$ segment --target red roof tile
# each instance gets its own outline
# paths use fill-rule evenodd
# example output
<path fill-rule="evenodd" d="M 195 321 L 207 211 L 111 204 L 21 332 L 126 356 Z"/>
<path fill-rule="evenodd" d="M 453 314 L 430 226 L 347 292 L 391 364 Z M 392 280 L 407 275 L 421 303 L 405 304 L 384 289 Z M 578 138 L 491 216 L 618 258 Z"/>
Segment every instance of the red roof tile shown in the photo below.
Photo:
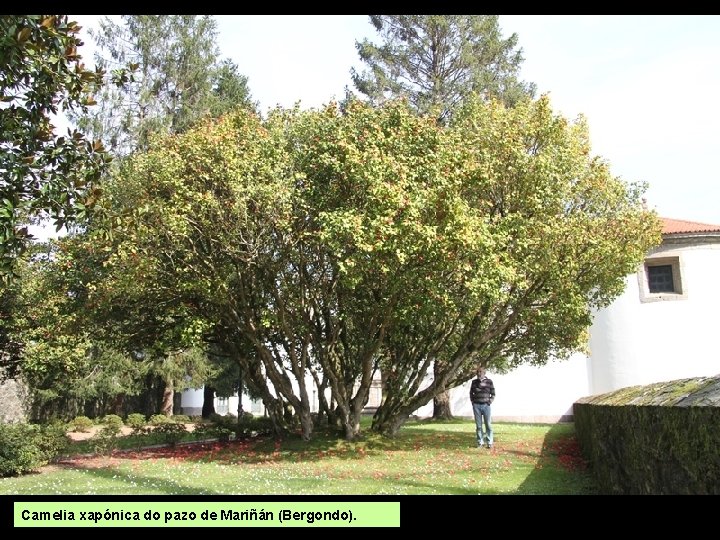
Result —
<path fill-rule="evenodd" d="M 720 232 L 720 225 L 714 225 L 689 221 L 660 217 L 663 224 L 662 235 L 688 233 L 713 233 Z"/>

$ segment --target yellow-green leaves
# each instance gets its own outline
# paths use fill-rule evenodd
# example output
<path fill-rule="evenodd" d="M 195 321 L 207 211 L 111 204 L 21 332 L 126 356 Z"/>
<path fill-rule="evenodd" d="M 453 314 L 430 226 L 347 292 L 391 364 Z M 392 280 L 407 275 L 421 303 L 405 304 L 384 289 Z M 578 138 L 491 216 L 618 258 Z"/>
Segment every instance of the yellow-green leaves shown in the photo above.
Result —
<path fill-rule="evenodd" d="M 509 109 L 493 101 L 469 100 L 450 126 L 440 126 L 433 118 L 417 116 L 401 101 L 377 108 L 351 101 L 343 111 L 332 105 L 319 110 L 276 110 L 265 120 L 243 110 L 172 137 L 156 139 L 148 152 L 132 156 L 106 188 L 105 228 L 117 231 L 103 284 L 91 293 L 98 302 L 113 302 L 148 324 L 119 328 L 142 336 L 145 328 L 155 328 L 164 343 L 196 344 L 201 339 L 246 350 L 250 345 L 278 391 L 296 407 L 302 406 L 287 376 L 302 378 L 311 363 L 332 380 L 334 399 L 349 411 L 358 380 L 368 381 L 377 361 L 396 371 L 398 384 L 389 388 L 385 403 L 396 415 L 409 414 L 439 391 L 468 378 L 476 360 L 503 368 L 526 362 L 540 364 L 581 347 L 591 308 L 602 305 L 620 293 L 624 279 L 658 238 L 657 221 L 639 202 L 641 190 L 612 176 L 606 164 L 590 155 L 586 125 L 554 115 L 547 97 Z M 435 381 L 418 394 L 419 383 L 436 358 Z"/>

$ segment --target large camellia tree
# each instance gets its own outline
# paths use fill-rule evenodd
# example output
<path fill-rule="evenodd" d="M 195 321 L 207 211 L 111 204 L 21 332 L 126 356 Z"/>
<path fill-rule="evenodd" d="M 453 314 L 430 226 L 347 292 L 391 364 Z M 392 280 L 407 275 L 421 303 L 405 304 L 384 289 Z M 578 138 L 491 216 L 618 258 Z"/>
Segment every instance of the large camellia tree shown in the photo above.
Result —
<path fill-rule="evenodd" d="M 592 309 L 606 304 L 621 292 L 625 277 L 659 238 L 659 221 L 641 205 L 641 189 L 612 176 L 605 162 L 591 155 L 586 126 L 554 114 L 546 97 L 508 108 L 497 102 L 469 99 L 447 127 L 439 125 L 433 115 L 419 116 L 402 101 L 375 108 L 359 102 L 309 111 L 277 110 L 266 120 L 242 110 L 175 136 L 155 140 L 147 152 L 130 157 L 108 185 L 97 220 L 85 237 L 87 253 L 105 253 L 101 272 L 85 283 L 86 310 L 108 334 L 161 336 L 186 346 L 207 342 L 239 363 L 254 394 L 261 396 L 278 430 L 287 427 L 288 411 L 293 411 L 307 439 L 312 434 L 311 399 L 313 385 L 328 388 L 332 399 L 321 399 L 322 408 L 343 426 L 347 438 L 356 437 L 374 374 L 382 370 L 386 393 L 373 421 L 373 429 L 392 436 L 412 412 L 442 391 L 470 378 L 476 363 L 502 370 L 527 362 L 539 365 L 582 348 Z"/>

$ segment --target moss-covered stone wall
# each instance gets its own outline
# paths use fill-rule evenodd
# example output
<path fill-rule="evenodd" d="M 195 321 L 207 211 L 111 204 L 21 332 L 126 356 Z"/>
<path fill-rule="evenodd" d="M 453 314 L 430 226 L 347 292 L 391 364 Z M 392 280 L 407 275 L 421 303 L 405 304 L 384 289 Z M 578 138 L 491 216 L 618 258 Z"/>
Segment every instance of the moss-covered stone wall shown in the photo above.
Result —
<path fill-rule="evenodd" d="M 575 403 L 573 409 L 577 436 L 584 456 L 590 463 L 599 486 L 606 493 L 629 494 L 720 494 L 720 375 L 625 388 L 606 394 L 584 398 Z"/>

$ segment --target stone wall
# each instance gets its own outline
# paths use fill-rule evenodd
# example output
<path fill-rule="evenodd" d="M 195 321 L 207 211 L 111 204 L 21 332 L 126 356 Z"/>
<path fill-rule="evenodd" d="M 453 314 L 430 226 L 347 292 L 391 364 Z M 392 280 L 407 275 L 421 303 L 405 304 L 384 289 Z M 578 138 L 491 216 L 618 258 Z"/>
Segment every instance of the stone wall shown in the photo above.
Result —
<path fill-rule="evenodd" d="M 4 380 L 0 379 L 0 423 L 23 422 L 27 420 L 27 410 L 25 405 L 27 394 L 26 389 L 22 383 L 14 379 Z"/>
<path fill-rule="evenodd" d="M 574 417 L 577 436 L 584 456 L 590 463 L 599 486 L 605 493 L 632 494 L 720 494 L 720 375 L 713 377 L 701 377 L 625 388 L 606 394 L 584 398 L 574 404 Z"/>

